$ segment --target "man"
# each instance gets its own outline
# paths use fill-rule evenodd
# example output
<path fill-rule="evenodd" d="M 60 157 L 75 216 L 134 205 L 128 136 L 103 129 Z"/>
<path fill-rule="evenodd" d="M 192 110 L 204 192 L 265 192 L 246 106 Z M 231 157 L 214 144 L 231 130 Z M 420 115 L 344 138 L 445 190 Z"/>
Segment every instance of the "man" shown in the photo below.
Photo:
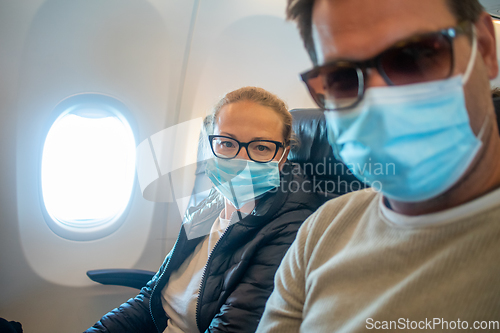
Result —
<path fill-rule="evenodd" d="M 287 17 L 296 21 L 315 68 L 301 75 L 316 102 L 325 110 L 330 142 L 336 154 L 348 165 L 355 175 L 377 190 L 355 192 L 328 202 L 305 222 L 276 275 L 275 289 L 268 302 L 257 332 L 360 332 L 369 329 L 409 330 L 416 329 L 443 331 L 458 329 L 473 331 L 481 329 L 500 329 L 500 138 L 488 82 L 498 74 L 494 28 L 490 17 L 475 0 L 288 0 Z"/>

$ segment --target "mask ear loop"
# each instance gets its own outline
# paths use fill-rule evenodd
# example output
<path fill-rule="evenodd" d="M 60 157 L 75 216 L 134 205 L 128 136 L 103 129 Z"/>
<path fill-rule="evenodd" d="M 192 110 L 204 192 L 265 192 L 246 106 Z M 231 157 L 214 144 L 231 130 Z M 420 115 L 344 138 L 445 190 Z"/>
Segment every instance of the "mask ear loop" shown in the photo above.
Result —
<path fill-rule="evenodd" d="M 488 114 L 486 114 L 485 119 L 484 118 L 483 124 L 477 136 L 478 140 L 482 141 L 483 135 L 484 137 L 484 133 L 486 130 L 486 128 L 489 122 L 489 118 L 490 118 Z"/>
<path fill-rule="evenodd" d="M 284 156 L 287 150 L 287 148 L 284 148 L 283 154 L 281 156 L 278 162 L 279 163 L 280 163 Z"/>
<path fill-rule="evenodd" d="M 465 73 L 463 77 L 463 84 L 465 84 L 468 80 L 469 79 L 473 69 L 477 55 L 478 50 L 477 43 L 477 38 L 476 29 L 474 25 L 472 25 L 472 50 L 470 59 Z M 484 133 L 489 122 L 489 116 L 487 113 L 484 120 L 481 128 L 477 136 L 478 139 L 482 141 L 482 137 L 484 136 Z"/>
<path fill-rule="evenodd" d="M 472 23 L 472 50 L 468 65 L 466 71 L 463 76 L 462 83 L 465 84 L 469 79 L 473 69 L 474 69 L 474 66 L 477 55 L 478 48 L 477 45 L 477 38 L 476 29 L 474 25 Z"/>
<path fill-rule="evenodd" d="M 242 207 L 239 207 L 240 205 L 236 197 L 236 195 L 231 181 L 229 181 L 229 184 L 232 196 L 236 206 L 235 206 L 237 214 L 240 222 L 243 218 L 241 214 L 240 209 Z"/>

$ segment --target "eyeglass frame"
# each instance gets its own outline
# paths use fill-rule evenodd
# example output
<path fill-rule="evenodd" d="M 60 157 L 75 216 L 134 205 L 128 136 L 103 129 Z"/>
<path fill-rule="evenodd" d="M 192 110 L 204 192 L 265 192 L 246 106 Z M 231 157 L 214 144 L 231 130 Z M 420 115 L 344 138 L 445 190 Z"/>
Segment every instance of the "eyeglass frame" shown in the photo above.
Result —
<path fill-rule="evenodd" d="M 360 103 L 363 99 L 366 91 L 365 86 L 365 81 L 368 76 L 366 72 L 367 68 L 376 68 L 378 72 L 389 86 L 396 86 L 387 75 L 382 67 L 381 60 L 384 54 L 391 50 L 400 43 L 409 41 L 413 38 L 441 34 L 447 39 L 450 44 L 451 53 L 450 70 L 448 75 L 442 79 L 450 78 L 453 72 L 455 65 L 454 39 L 460 35 L 464 34 L 470 36 L 472 33 L 471 22 L 467 21 L 461 21 L 455 26 L 428 33 L 418 34 L 399 41 L 393 44 L 372 58 L 362 61 L 341 60 L 342 59 L 329 62 L 320 66 L 315 66 L 311 69 L 299 74 L 301 79 L 305 84 L 308 89 L 311 96 L 318 106 L 324 111 L 341 111 L 353 108 Z M 318 100 L 317 95 L 307 82 L 310 78 L 318 77 L 322 69 L 343 63 L 351 65 L 356 70 L 358 77 L 358 93 L 356 101 L 352 105 L 332 109 L 328 109 Z"/>
<path fill-rule="evenodd" d="M 213 153 L 215 157 L 223 159 L 233 159 L 237 157 L 243 146 L 246 149 L 248 158 L 254 162 L 261 163 L 268 163 L 272 161 L 276 156 L 280 148 L 285 148 L 285 145 L 281 142 L 278 141 L 261 139 L 257 140 L 252 140 L 248 142 L 241 142 L 234 138 L 228 136 L 220 135 L 208 135 L 210 146 Z M 267 161 L 258 161 L 253 159 L 250 155 L 248 150 L 248 146 L 254 142 L 268 142 L 276 144 L 276 149 L 274 154 L 272 158 Z M 213 147 L 213 138 L 220 138 L 218 137 L 230 139 L 238 143 L 238 150 L 236 154 L 232 157 L 221 157 L 216 154 Z"/>

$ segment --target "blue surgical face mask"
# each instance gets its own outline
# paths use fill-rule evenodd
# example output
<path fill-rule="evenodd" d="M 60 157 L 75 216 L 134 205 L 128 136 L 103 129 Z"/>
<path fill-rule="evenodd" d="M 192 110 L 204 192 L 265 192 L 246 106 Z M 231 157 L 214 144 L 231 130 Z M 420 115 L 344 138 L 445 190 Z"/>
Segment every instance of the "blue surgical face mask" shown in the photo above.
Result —
<path fill-rule="evenodd" d="M 269 191 L 280 185 L 279 162 L 275 161 L 264 163 L 258 163 L 253 161 L 241 159 L 225 159 L 215 158 L 207 161 L 206 170 L 207 175 L 214 185 L 216 189 L 238 209 L 244 205 L 257 199 Z"/>
<path fill-rule="evenodd" d="M 473 68 L 477 51 L 477 43 L 474 37 L 471 58 L 465 74 L 438 81 L 391 87 L 376 87 L 367 89 L 363 101 L 352 110 L 341 112 L 325 112 L 329 139 L 336 155 L 346 164 L 356 177 L 379 190 L 388 198 L 405 202 L 415 202 L 427 200 L 445 192 L 458 181 L 470 165 L 482 145 L 481 137 L 487 118 L 478 137 L 474 135 L 470 126 L 468 113 L 466 108 L 463 87 Z"/>

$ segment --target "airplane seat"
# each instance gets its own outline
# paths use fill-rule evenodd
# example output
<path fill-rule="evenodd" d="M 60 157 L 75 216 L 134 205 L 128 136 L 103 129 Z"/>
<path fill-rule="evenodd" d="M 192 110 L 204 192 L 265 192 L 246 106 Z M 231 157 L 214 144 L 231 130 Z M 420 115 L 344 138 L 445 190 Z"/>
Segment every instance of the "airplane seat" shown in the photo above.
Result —
<path fill-rule="evenodd" d="M 331 199 L 350 192 L 359 190 L 368 187 L 356 178 L 349 170 L 345 164 L 335 158 L 333 151 L 328 141 L 326 122 L 323 111 L 319 109 L 295 109 L 290 111 L 293 118 L 292 128 L 298 140 L 298 144 L 292 146 L 288 159 L 295 164 L 299 165 L 302 173 L 304 174 L 311 180 L 313 189 L 325 202 Z"/>
<path fill-rule="evenodd" d="M 137 289 L 140 289 L 147 284 L 146 283 L 150 281 L 156 272 L 146 270 L 134 269 L 99 269 L 95 270 L 91 270 L 87 271 L 87 276 L 92 280 L 101 284 L 108 285 L 115 285 L 129 287 Z"/>
<path fill-rule="evenodd" d="M 289 161 L 300 166 L 300 172 L 311 180 L 312 188 L 324 202 L 349 192 L 367 187 L 349 172 L 346 166 L 335 158 L 327 137 L 326 123 L 323 112 L 319 109 L 295 109 L 290 111 L 293 118 L 292 128 L 299 143 L 293 144 L 288 157 Z M 155 272 L 135 269 L 100 269 L 87 271 L 87 276 L 93 281 L 108 285 L 120 285 L 140 289 L 154 276 Z M 208 179 L 205 175 L 205 153 L 201 139 L 198 149 L 198 161 L 195 176 L 195 183 L 188 207 L 196 205 L 204 199 L 208 194 L 211 184 L 207 184 Z"/>
<path fill-rule="evenodd" d="M 23 331 L 21 323 L 14 321 L 9 321 L 3 318 L 0 318 L 0 332 L 5 333 L 22 333 Z"/>

